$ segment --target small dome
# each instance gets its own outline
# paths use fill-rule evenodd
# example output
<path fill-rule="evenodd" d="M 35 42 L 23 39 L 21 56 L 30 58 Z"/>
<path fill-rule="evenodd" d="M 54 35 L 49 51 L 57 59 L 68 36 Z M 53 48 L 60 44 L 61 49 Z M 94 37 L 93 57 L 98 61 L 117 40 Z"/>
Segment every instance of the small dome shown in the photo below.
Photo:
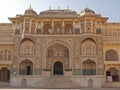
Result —
<path fill-rule="evenodd" d="M 30 5 L 29 9 L 25 10 L 24 15 L 37 15 L 36 11 L 34 11 L 31 7 Z"/>
<path fill-rule="evenodd" d="M 86 15 L 94 15 L 96 13 L 94 11 L 86 7 L 84 10 L 82 10 L 80 14 L 81 16 Z"/>

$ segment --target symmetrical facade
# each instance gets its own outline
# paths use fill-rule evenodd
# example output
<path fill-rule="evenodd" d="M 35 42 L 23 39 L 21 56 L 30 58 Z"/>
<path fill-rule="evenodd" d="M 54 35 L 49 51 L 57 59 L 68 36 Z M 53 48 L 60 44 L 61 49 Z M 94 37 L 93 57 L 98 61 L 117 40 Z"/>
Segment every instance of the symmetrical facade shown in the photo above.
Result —
<path fill-rule="evenodd" d="M 42 85 L 49 82 L 54 83 L 55 79 L 59 82 L 60 80 L 56 78 L 64 79 L 69 85 L 64 85 L 64 87 L 74 86 L 79 87 L 102 87 L 107 82 L 120 82 L 120 27 L 120 23 L 111 23 L 107 22 L 108 18 L 107 17 L 103 17 L 99 14 L 97 14 L 93 11 L 88 8 L 87 7 L 78 14 L 76 12 L 69 9 L 51 9 L 43 11 L 37 14 L 31 7 L 25 11 L 23 15 L 16 15 L 16 17 L 10 18 L 11 23 L 1 23 L 0 26 L 0 81 L 10 81 L 11 86 L 16 87 L 21 87 L 25 86 L 30 87 L 38 87 L 38 88 L 46 86 Z"/>

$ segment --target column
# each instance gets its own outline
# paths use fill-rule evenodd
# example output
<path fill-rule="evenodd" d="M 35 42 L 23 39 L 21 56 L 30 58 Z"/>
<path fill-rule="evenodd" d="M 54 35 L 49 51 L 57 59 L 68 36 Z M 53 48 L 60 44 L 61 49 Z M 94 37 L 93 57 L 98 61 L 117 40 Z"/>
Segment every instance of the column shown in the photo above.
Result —
<path fill-rule="evenodd" d="M 75 21 L 73 21 L 73 33 L 74 35 L 75 25 Z"/>
<path fill-rule="evenodd" d="M 23 22 L 23 34 L 25 34 L 25 19 Z"/>
<path fill-rule="evenodd" d="M 79 24 L 80 34 L 81 32 L 81 22 L 79 20 Z"/>
<path fill-rule="evenodd" d="M 43 34 L 43 21 L 41 21 L 41 30 L 42 28 L 41 34 Z"/>
<path fill-rule="evenodd" d="M 55 34 L 54 27 L 54 21 L 52 19 L 52 26 L 51 24 L 52 28 L 51 26 L 52 32 L 52 34 Z"/>
<path fill-rule="evenodd" d="M 91 31 L 93 34 L 93 22 L 91 18 Z"/>
<path fill-rule="evenodd" d="M 64 26 L 65 24 L 63 19 L 62 24 L 62 33 L 63 35 L 65 31 L 63 30 L 65 30 Z"/>
<path fill-rule="evenodd" d="M 31 18 L 29 25 L 30 23 L 29 27 L 30 25 L 29 30 L 29 34 L 31 34 L 31 28 L 32 24 L 32 20 Z"/>
<path fill-rule="evenodd" d="M 35 28 L 34 32 L 36 35 L 36 31 L 38 24 L 36 20 L 35 24 Z"/>
<path fill-rule="evenodd" d="M 86 18 L 84 21 L 84 28 L 85 30 L 84 31 L 86 32 Z"/>

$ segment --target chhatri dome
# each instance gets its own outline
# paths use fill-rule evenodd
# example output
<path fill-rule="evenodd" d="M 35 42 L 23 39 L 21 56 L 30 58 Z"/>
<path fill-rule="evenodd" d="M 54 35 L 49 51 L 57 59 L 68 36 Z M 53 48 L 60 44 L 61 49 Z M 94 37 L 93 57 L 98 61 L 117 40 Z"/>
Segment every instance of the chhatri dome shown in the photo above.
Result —
<path fill-rule="evenodd" d="M 35 11 L 31 8 L 31 4 L 29 8 L 30 9 L 25 10 L 24 15 L 37 15 L 36 11 Z"/>
<path fill-rule="evenodd" d="M 86 6 L 80 13 L 81 16 L 86 15 L 95 15 L 95 12 L 94 11 L 90 9 Z"/>

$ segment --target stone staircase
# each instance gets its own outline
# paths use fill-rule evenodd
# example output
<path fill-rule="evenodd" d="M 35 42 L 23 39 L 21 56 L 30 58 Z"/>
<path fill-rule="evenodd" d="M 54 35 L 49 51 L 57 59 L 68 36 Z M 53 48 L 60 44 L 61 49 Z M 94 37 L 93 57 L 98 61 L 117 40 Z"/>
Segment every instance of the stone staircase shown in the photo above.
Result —
<path fill-rule="evenodd" d="M 2 81 L 0 81 L 0 88 L 10 88 L 10 82 Z"/>
<path fill-rule="evenodd" d="M 120 88 L 120 82 L 108 82 L 110 83 L 105 83 L 103 86 L 103 87 L 108 88 Z"/>
<path fill-rule="evenodd" d="M 42 88 L 47 89 L 59 89 L 66 88 L 64 89 L 76 88 L 80 88 L 80 85 L 77 83 L 73 81 L 68 77 L 60 76 L 53 76 L 45 78 L 44 78 L 41 80 L 35 83 L 34 86 L 36 88 L 40 88 L 44 89 Z"/>

